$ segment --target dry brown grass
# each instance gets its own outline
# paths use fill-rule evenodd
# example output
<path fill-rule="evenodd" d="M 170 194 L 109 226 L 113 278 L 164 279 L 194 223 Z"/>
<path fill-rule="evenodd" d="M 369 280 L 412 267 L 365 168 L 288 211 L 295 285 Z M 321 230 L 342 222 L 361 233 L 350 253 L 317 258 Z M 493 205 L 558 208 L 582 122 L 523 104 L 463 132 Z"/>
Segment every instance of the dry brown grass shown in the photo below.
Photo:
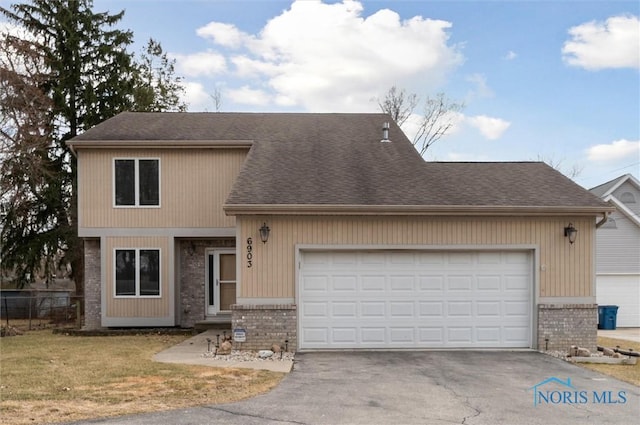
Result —
<path fill-rule="evenodd" d="M 284 374 L 265 371 L 238 369 L 221 369 L 208 367 L 159 363 L 151 360 L 153 354 L 180 342 L 188 337 L 179 335 L 143 335 L 96 337 L 82 337 L 53 334 L 49 329 L 29 332 L 21 336 L 0 338 L 0 424 L 31 424 L 70 421 L 179 408 L 206 404 L 227 403 L 251 397 L 269 390 L 279 383 Z"/>
<path fill-rule="evenodd" d="M 628 382 L 637 386 L 640 386 L 640 357 L 635 365 L 620 365 L 598 364 L 576 363 L 580 366 L 608 375 L 623 381 Z M 598 337 L 598 345 L 611 348 L 618 346 L 623 350 L 631 348 L 635 351 L 640 352 L 640 343 L 624 340 L 600 337 Z"/>

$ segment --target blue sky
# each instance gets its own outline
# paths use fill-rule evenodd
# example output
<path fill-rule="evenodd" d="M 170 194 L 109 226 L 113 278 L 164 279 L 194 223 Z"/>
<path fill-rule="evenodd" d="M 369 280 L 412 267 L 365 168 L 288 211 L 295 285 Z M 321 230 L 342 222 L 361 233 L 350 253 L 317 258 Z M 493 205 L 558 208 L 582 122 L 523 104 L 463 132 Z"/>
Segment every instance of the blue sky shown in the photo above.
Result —
<path fill-rule="evenodd" d="M 215 111 L 211 96 L 217 88 L 222 96 L 222 111 L 378 112 L 376 97 L 381 97 L 392 84 L 423 97 L 441 92 L 467 106 L 456 116 L 453 131 L 427 151 L 426 160 L 513 161 L 545 159 L 557 163 L 566 174 L 575 167 L 583 170 L 574 180 L 589 188 L 628 172 L 640 176 L 640 1 L 326 1 L 286 1 L 94 0 L 95 11 L 126 11 L 120 27 L 133 29 L 138 50 L 150 36 L 160 42 L 174 59 L 187 87 L 186 99 L 192 111 Z M 404 132 L 413 132 L 409 124 Z"/>

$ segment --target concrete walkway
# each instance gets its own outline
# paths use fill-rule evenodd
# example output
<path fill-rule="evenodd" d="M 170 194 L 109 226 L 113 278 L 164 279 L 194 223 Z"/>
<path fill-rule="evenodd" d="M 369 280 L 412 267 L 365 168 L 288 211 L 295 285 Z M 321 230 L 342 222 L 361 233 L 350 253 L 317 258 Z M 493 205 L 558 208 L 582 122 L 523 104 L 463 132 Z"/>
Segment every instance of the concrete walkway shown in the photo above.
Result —
<path fill-rule="evenodd" d="M 619 339 L 631 341 L 638 342 L 640 343 L 640 328 L 618 328 L 615 330 L 598 330 L 598 336 L 603 337 Z"/>
<path fill-rule="evenodd" d="M 289 360 L 272 359 L 262 360 L 258 359 L 251 361 L 243 361 L 227 360 L 223 358 L 217 358 L 206 356 L 209 346 L 207 338 L 214 342 L 216 341 L 216 334 L 221 334 L 220 330 L 209 330 L 199 334 L 155 355 L 152 359 L 159 362 L 189 364 L 215 367 L 230 368 L 245 368 L 267 370 L 286 373 L 290 372 L 293 367 L 293 361 Z M 598 330 L 598 336 L 625 340 L 637 342 L 640 342 L 640 328 L 619 328 L 615 330 Z M 212 342 L 211 349 L 215 346 Z"/>
<path fill-rule="evenodd" d="M 214 330 L 209 330 L 199 334 L 155 355 L 152 360 L 167 363 L 176 363 L 228 368 L 245 368 L 266 370 L 286 373 L 290 372 L 293 366 L 293 360 L 268 359 L 264 360 L 258 359 L 251 361 L 237 361 L 205 356 L 208 352 L 209 346 L 208 337 L 212 342 L 210 346 L 212 352 L 215 348 L 216 334 L 220 334 L 220 331 Z"/>

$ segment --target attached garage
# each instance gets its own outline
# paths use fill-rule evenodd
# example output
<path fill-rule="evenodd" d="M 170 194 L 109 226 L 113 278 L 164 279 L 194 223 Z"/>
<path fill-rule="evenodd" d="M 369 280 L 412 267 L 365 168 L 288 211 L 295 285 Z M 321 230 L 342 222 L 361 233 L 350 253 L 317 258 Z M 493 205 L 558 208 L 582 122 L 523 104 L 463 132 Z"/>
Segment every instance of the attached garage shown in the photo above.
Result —
<path fill-rule="evenodd" d="M 346 251 L 301 251 L 298 284 L 299 349 L 383 349 L 406 348 L 525 348 L 532 347 L 533 266 L 532 251 L 386 250 L 350 250 Z"/>

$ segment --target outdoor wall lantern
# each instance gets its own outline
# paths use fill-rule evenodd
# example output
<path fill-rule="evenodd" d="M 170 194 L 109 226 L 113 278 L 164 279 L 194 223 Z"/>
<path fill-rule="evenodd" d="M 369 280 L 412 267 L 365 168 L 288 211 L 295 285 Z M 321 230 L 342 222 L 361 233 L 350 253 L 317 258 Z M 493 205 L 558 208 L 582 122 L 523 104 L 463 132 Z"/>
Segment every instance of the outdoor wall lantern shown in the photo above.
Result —
<path fill-rule="evenodd" d="M 568 223 L 570 224 L 568 226 L 564 228 L 564 236 L 569 238 L 570 245 L 574 243 L 576 239 L 578 230 L 576 229 L 572 223 Z"/>
<path fill-rule="evenodd" d="M 269 237 L 270 229 L 266 224 L 267 223 L 263 223 L 262 227 L 259 229 L 261 241 L 264 243 L 266 243 L 267 242 Z"/>

